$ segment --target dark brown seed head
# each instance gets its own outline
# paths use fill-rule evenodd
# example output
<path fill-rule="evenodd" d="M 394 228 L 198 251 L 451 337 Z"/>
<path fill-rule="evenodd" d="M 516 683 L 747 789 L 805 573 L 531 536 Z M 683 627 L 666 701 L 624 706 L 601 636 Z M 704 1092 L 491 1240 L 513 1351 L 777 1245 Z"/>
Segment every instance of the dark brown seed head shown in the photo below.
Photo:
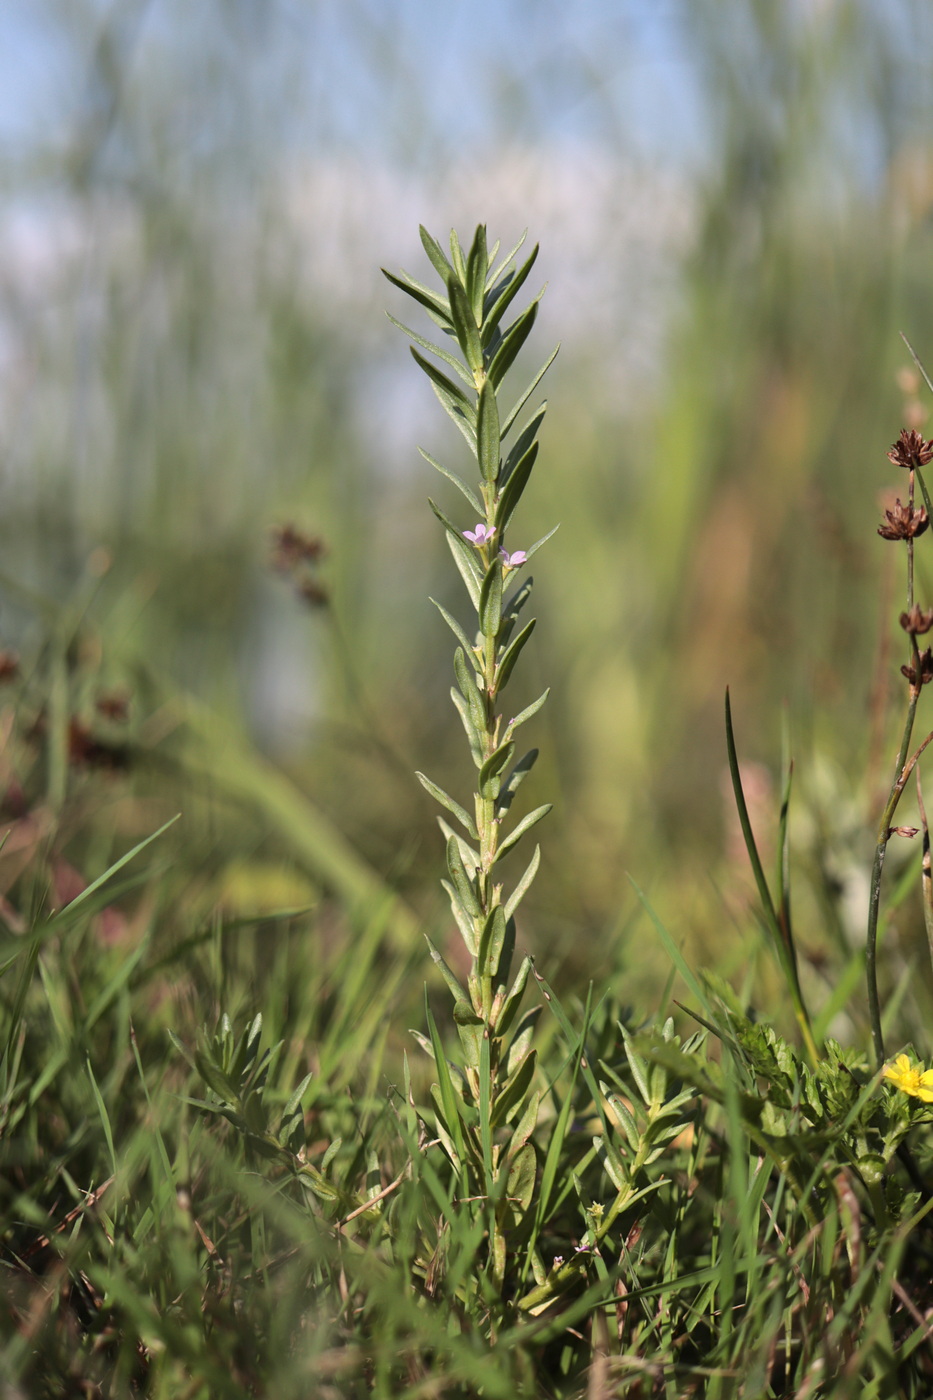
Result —
<path fill-rule="evenodd" d="M 929 683 L 933 678 L 933 651 L 928 647 L 919 655 L 919 670 L 916 666 L 903 665 L 900 670 L 908 680 L 911 686 L 915 688 Z"/>
<path fill-rule="evenodd" d="M 927 465 L 933 458 L 933 441 L 924 440 L 921 433 L 915 429 L 901 429 L 898 440 L 892 446 L 887 453 L 889 460 L 896 465 L 909 469 Z"/>
<path fill-rule="evenodd" d="M 326 607 L 330 600 L 328 590 L 312 578 L 303 578 L 296 586 L 299 597 L 313 607 Z"/>
<path fill-rule="evenodd" d="M 915 603 L 909 611 L 900 614 L 900 625 L 908 633 L 912 635 L 922 635 L 930 631 L 933 626 L 933 608 L 925 611 Z"/>
<path fill-rule="evenodd" d="M 11 681 L 18 677 L 20 668 L 19 657 L 13 650 L 0 650 L 0 683 Z"/>
<path fill-rule="evenodd" d="M 925 508 L 913 509 L 908 505 L 904 505 L 898 498 L 893 509 L 884 511 L 888 523 L 878 527 L 878 533 L 885 539 L 897 541 L 910 539 L 918 536 L 926 530 L 929 522 Z"/>
<path fill-rule="evenodd" d="M 290 522 L 273 528 L 271 532 L 271 561 L 273 568 L 281 572 L 292 572 L 298 565 L 318 562 L 326 552 L 326 544 L 321 538 L 304 533 Z"/>

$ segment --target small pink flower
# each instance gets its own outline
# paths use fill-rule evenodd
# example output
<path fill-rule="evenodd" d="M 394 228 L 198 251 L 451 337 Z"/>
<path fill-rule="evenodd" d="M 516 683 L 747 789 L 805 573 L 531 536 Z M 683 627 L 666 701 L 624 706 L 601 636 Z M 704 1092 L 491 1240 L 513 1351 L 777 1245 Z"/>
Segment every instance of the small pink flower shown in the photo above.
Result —
<path fill-rule="evenodd" d="M 503 549 L 500 549 L 500 555 L 503 565 L 506 569 L 519 567 L 527 562 L 527 557 L 526 552 L 522 550 L 518 550 L 510 554 Z"/>
<path fill-rule="evenodd" d="M 477 547 L 481 547 L 488 543 L 492 540 L 496 533 L 495 527 L 491 528 L 482 523 L 478 523 L 474 531 L 463 531 L 464 537 Z"/>

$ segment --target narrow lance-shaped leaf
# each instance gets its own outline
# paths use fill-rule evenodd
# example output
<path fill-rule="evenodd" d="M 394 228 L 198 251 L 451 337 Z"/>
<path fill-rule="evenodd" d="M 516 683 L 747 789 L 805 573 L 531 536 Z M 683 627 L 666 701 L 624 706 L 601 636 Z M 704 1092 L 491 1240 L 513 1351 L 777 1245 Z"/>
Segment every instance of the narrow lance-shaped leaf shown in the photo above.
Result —
<path fill-rule="evenodd" d="M 478 835 L 475 823 L 466 810 L 443 790 L 418 770 L 415 775 L 421 784 L 432 797 L 454 815 L 473 839 L 478 841 Z"/>
<path fill-rule="evenodd" d="M 500 659 L 495 673 L 494 684 L 496 696 L 503 691 L 507 684 L 520 654 L 530 637 L 536 625 L 536 619 L 532 618 L 508 647 Z"/>
<path fill-rule="evenodd" d="M 475 918 L 481 914 L 481 907 L 477 898 L 474 882 L 467 873 L 461 855 L 459 845 L 455 837 L 450 837 L 447 846 L 447 864 L 452 881 L 466 911 Z"/>
<path fill-rule="evenodd" d="M 456 891 L 452 884 L 446 880 L 441 880 L 441 884 L 448 896 L 451 906 L 451 910 L 465 944 L 471 955 L 476 957 L 478 949 L 478 943 L 474 921 L 463 908 Z"/>
<path fill-rule="evenodd" d="M 512 445 L 505 459 L 501 475 L 500 484 L 504 486 L 513 471 L 535 441 L 537 435 L 540 430 L 547 411 L 548 405 L 546 399 L 540 405 Z"/>
<path fill-rule="evenodd" d="M 255 1065 L 261 1046 L 262 1018 L 261 1013 L 257 1013 L 250 1025 L 245 1036 L 241 1038 L 230 1067 L 230 1073 L 237 1078 L 242 1078 Z"/>
<path fill-rule="evenodd" d="M 645 1104 L 650 1108 L 652 1103 L 652 1095 L 648 1080 L 648 1064 L 634 1049 L 631 1038 L 624 1026 L 620 1023 L 619 1028 L 622 1035 L 626 1055 L 633 1078 Z"/>
<path fill-rule="evenodd" d="M 499 847 L 496 854 L 496 861 L 501 860 L 520 841 L 523 836 L 547 815 L 552 810 L 552 804 L 545 804 L 526 815 L 506 838 Z"/>
<path fill-rule="evenodd" d="M 444 253 L 440 245 L 423 225 L 419 225 L 419 231 L 422 243 L 429 259 L 445 285 L 454 273 L 454 269 Z"/>
<path fill-rule="evenodd" d="M 466 263 L 458 236 L 455 229 L 451 229 L 450 240 L 451 257 L 456 280 L 461 284 L 465 282 L 466 268 Z"/>
<path fill-rule="evenodd" d="M 404 271 L 400 277 L 383 268 L 382 273 L 391 283 L 411 297 L 426 309 L 444 326 L 452 329 L 453 325 L 448 306 L 442 298 L 428 288 L 412 279 Z"/>
<path fill-rule="evenodd" d="M 451 280 L 448 285 L 450 301 L 450 309 L 455 332 L 466 362 L 473 374 L 476 382 L 480 382 L 484 372 L 483 352 L 477 325 L 464 289 L 457 281 Z"/>
<path fill-rule="evenodd" d="M 496 350 L 487 372 L 489 381 L 498 388 L 526 341 L 534 325 L 537 314 L 541 292 L 537 299 L 528 306 L 505 333 Z"/>
<path fill-rule="evenodd" d="M 500 789 L 496 804 L 496 811 L 501 814 L 509 810 L 518 789 L 531 772 L 538 757 L 538 749 L 530 749 L 523 758 L 518 761 Z"/>
<path fill-rule="evenodd" d="M 487 379 L 479 395 L 477 414 L 477 455 L 480 473 L 484 480 L 492 486 L 496 483 L 499 473 L 500 437 L 498 408 L 493 384 Z"/>
<path fill-rule="evenodd" d="M 195 1063 L 198 1072 L 205 1083 L 223 1102 L 234 1105 L 238 1104 L 239 1098 L 237 1087 L 232 1081 L 210 1057 L 199 1050 L 195 1052 Z"/>
<path fill-rule="evenodd" d="M 606 1085 L 601 1085 L 611 1109 L 620 1124 L 632 1152 L 637 1151 L 640 1141 L 640 1136 L 637 1125 L 631 1111 L 620 1096 L 610 1093 Z"/>
<path fill-rule="evenodd" d="M 435 599 L 429 598 L 443 618 L 468 657 L 473 654 L 473 647 L 463 629 L 453 616 Z"/>
<path fill-rule="evenodd" d="M 415 360 L 436 387 L 441 390 L 446 399 L 473 425 L 476 419 L 476 412 L 472 403 L 463 390 L 427 359 L 412 345 L 409 350 Z"/>
<path fill-rule="evenodd" d="M 548 688 L 539 697 L 517 715 L 510 720 L 506 732 L 510 736 L 519 726 L 532 718 L 543 707 L 549 695 L 550 688 Z"/>
<path fill-rule="evenodd" d="M 435 1114 L 435 1126 L 438 1138 L 457 1174 L 458 1182 L 465 1184 L 468 1180 L 466 1166 L 457 1150 L 452 1137 L 448 1130 L 440 1088 L 435 1083 L 431 1088 L 431 1098 Z M 425 1041 L 422 1045 L 422 1050 L 430 1046 L 430 1041 Z M 451 1068 L 448 1064 L 448 1074 Z"/>
<path fill-rule="evenodd" d="M 478 852 L 470 845 L 468 841 L 446 822 L 442 816 L 438 815 L 437 820 L 446 842 L 453 838 L 456 842 L 465 868 L 471 871 L 478 869 L 480 864 L 480 857 Z"/>
<path fill-rule="evenodd" d="M 472 416 L 460 405 L 451 401 L 449 396 L 441 389 L 437 383 L 432 383 L 433 391 L 444 409 L 462 435 L 472 453 L 476 451 L 476 444 L 475 422 Z"/>
<path fill-rule="evenodd" d="M 510 474 L 497 500 L 495 520 L 501 535 L 508 525 L 512 515 L 528 483 L 539 449 L 539 444 L 534 442 Z"/>
<path fill-rule="evenodd" d="M 466 587 L 471 602 L 476 610 L 479 610 L 481 584 L 475 568 L 475 559 L 471 550 L 466 547 L 465 543 L 457 533 L 448 531 L 447 542 L 456 566 Z"/>
<path fill-rule="evenodd" d="M 523 960 L 515 979 L 504 1002 L 496 1024 L 496 1032 L 498 1036 L 503 1037 L 507 1035 L 518 1013 L 530 973 L 533 966 L 533 960 L 529 954 Z"/>
<path fill-rule="evenodd" d="M 516 243 L 497 265 L 493 266 L 487 277 L 488 297 L 490 307 L 501 294 L 505 284 L 500 281 L 525 243 L 528 233 L 526 228 Z M 495 264 L 495 252 L 490 252 L 490 263 Z M 509 275 L 509 280 L 515 275 L 514 271 Z M 498 242 L 495 246 L 497 252 L 499 247 Z"/>
<path fill-rule="evenodd" d="M 537 1050 L 530 1049 L 498 1096 L 493 1114 L 493 1126 L 497 1127 L 507 1122 L 521 1107 L 533 1081 L 537 1060 Z"/>
<path fill-rule="evenodd" d="M 530 597 L 534 583 L 534 577 L 529 575 L 520 586 L 504 601 L 502 623 L 500 628 L 499 643 L 503 647 L 507 644 L 513 628 Z"/>
<path fill-rule="evenodd" d="M 313 1077 L 313 1070 L 304 1077 L 287 1102 L 283 1111 L 282 1118 L 283 1122 L 296 1112 L 307 1089 Z"/>
<path fill-rule="evenodd" d="M 486 335 L 487 343 L 511 303 L 525 282 L 536 260 L 540 246 L 536 244 L 525 261 L 502 287 L 495 299 L 490 305 L 484 320 L 484 331 Z M 503 265 L 508 266 L 507 262 Z"/>
<path fill-rule="evenodd" d="M 445 982 L 453 997 L 456 1004 L 461 1004 L 471 1008 L 467 994 L 443 957 L 426 933 L 425 938 L 428 945 L 431 958 L 438 967 Z"/>
<path fill-rule="evenodd" d="M 498 971 L 499 962 L 505 937 L 506 925 L 505 911 L 501 905 L 496 905 L 487 917 L 480 939 L 478 959 L 479 975 L 495 977 Z"/>
<path fill-rule="evenodd" d="M 491 1195 L 494 1189 L 492 1152 L 491 1071 L 489 1038 L 484 1034 L 480 1048 L 479 1069 L 479 1114 L 481 1147 L 483 1159 L 483 1190 L 486 1195 Z"/>
<path fill-rule="evenodd" d="M 478 225 L 467 261 L 465 278 L 467 293 L 475 322 L 479 327 L 483 318 L 483 303 L 488 265 L 488 258 L 485 225 Z"/>
<path fill-rule="evenodd" d="M 488 570 L 481 585 L 479 614 L 481 630 L 485 636 L 495 638 L 498 634 L 501 622 L 502 590 L 503 581 L 502 566 L 499 560 L 495 560 Z"/>
<path fill-rule="evenodd" d="M 508 1200 L 517 1216 L 522 1216 L 529 1208 L 533 1199 L 537 1170 L 537 1160 L 534 1145 L 529 1141 L 519 1150 L 511 1164 L 509 1172 L 506 1191 Z"/>
<path fill-rule="evenodd" d="M 505 905 L 506 918 L 509 919 L 513 917 L 523 898 L 532 884 L 540 864 L 540 846 L 536 846 L 534 854 L 523 875 Z"/>
<path fill-rule="evenodd" d="M 476 515 L 480 516 L 484 515 L 484 508 L 476 495 L 457 474 L 438 461 L 424 449 L 419 446 L 418 450 L 421 456 L 436 470 L 454 484 L 468 502 Z"/>
<path fill-rule="evenodd" d="M 509 1146 L 509 1157 L 514 1157 L 531 1136 L 537 1123 L 541 1096 L 540 1091 L 535 1091 L 531 1096 L 526 1107 L 521 1116 L 513 1133 Z"/>
<path fill-rule="evenodd" d="M 514 919 L 507 917 L 505 935 L 501 951 L 497 976 L 499 986 L 497 990 L 502 989 L 502 984 L 508 981 L 511 974 L 515 951 L 516 927 Z"/>
<path fill-rule="evenodd" d="M 425 1011 L 439 1083 L 439 1090 L 445 1119 L 453 1141 L 462 1174 L 461 1179 L 462 1184 L 466 1185 L 466 1173 L 462 1169 L 465 1157 L 465 1149 L 462 1126 L 457 1108 L 456 1097 L 437 1027 L 427 997 L 427 988 L 425 988 Z"/>
<path fill-rule="evenodd" d="M 387 311 L 386 314 L 391 323 L 422 348 L 442 359 L 469 387 L 473 387 L 472 379 L 461 362 L 456 356 L 435 343 L 429 341 L 411 328 L 404 324 Z"/>
<path fill-rule="evenodd" d="M 525 551 L 527 560 L 530 560 L 533 555 L 546 543 L 554 536 L 560 527 L 560 524 L 556 525 L 542 537 L 533 544 Z"/>
<path fill-rule="evenodd" d="M 456 687 L 451 687 L 450 692 L 451 698 L 461 717 L 469 743 L 474 763 L 477 768 L 481 768 L 484 761 L 484 752 L 482 735 L 473 723 L 469 707 L 467 702 Z"/>
<path fill-rule="evenodd" d="M 525 390 L 519 397 L 501 427 L 500 438 L 504 441 L 528 399 L 534 392 L 546 372 L 558 354 L 560 346 L 558 345 L 539 370 Z"/>
<path fill-rule="evenodd" d="M 629 1178 L 623 1159 L 609 1137 L 593 1137 L 593 1143 L 604 1170 L 617 1191 L 621 1193 L 627 1190 L 630 1184 Z"/>
<path fill-rule="evenodd" d="M 482 731 L 485 726 L 486 718 L 485 706 L 474 677 L 473 668 L 468 664 L 461 648 L 457 648 L 454 658 L 454 670 L 460 690 L 467 702 L 472 720 L 478 731 Z"/>
<path fill-rule="evenodd" d="M 497 797 L 499 790 L 499 780 L 503 771 L 511 761 L 515 746 L 513 742 L 507 741 L 496 749 L 484 763 L 480 771 L 477 782 L 480 793 L 485 797 Z"/>
<path fill-rule="evenodd" d="M 479 611 L 480 591 L 483 575 L 474 550 L 434 501 L 429 499 L 429 504 L 433 512 L 447 532 L 448 542 L 456 564 L 467 588 L 473 607 Z"/>

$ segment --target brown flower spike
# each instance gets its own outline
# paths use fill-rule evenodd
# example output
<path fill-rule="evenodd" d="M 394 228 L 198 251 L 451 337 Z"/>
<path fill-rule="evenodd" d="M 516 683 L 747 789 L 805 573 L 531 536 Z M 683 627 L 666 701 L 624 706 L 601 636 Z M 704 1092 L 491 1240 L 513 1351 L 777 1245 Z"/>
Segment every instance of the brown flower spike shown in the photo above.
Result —
<path fill-rule="evenodd" d="M 929 523 L 925 508 L 912 509 L 910 505 L 904 505 L 898 498 L 893 509 L 884 512 L 888 523 L 878 526 L 878 534 L 886 539 L 895 541 L 915 538 L 925 531 Z"/>
<path fill-rule="evenodd" d="M 905 665 L 901 667 L 902 674 L 907 678 L 912 688 L 917 688 L 930 682 L 933 678 L 933 651 L 928 646 L 919 656 L 919 667 Z"/>
<path fill-rule="evenodd" d="M 925 466 L 933 459 L 933 440 L 924 440 L 919 430 L 906 428 L 901 430 L 898 441 L 894 443 L 887 453 L 889 460 L 896 465 L 909 469 Z"/>
<path fill-rule="evenodd" d="M 309 535 L 289 522 L 271 529 L 271 559 L 272 567 L 281 572 L 291 572 L 297 567 L 306 563 L 313 564 L 319 562 L 328 550 L 325 543 L 320 537 Z"/>
<path fill-rule="evenodd" d="M 901 613 L 899 621 L 903 630 L 914 636 L 926 634 L 933 628 L 933 608 L 925 611 L 915 603 L 908 612 Z"/>

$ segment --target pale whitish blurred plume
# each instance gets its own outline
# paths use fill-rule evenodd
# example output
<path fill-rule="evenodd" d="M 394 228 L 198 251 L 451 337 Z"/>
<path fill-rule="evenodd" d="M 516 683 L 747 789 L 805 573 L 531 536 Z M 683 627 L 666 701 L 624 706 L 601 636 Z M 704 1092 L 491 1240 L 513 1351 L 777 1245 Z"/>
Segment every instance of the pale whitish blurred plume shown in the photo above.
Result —
<path fill-rule="evenodd" d="M 529 247 L 539 241 L 542 253 L 527 285 L 533 293 L 549 281 L 539 324 L 578 353 L 594 350 L 626 398 L 635 399 L 657 368 L 671 288 L 695 223 L 695 202 L 685 175 L 623 163 L 596 146 L 556 143 L 551 146 L 513 146 L 468 164 L 451 164 L 442 178 L 429 182 L 404 169 L 352 160 L 313 162 L 287 175 L 285 201 L 295 231 L 305 237 L 303 271 L 317 304 L 340 315 L 384 304 L 389 294 L 374 272 L 381 264 L 394 271 L 403 266 L 420 280 L 432 280 L 416 231 L 421 222 L 444 243 L 451 227 L 468 240 L 479 221 L 508 249 L 527 227 Z M 359 324 L 360 337 L 374 345 L 384 341 L 382 320 L 365 316 Z"/>
<path fill-rule="evenodd" d="M 263 353 L 261 304 L 269 270 L 320 326 L 333 329 L 350 355 L 361 400 L 359 422 L 368 427 L 366 404 L 378 379 L 382 407 L 377 433 L 384 462 L 411 462 L 413 434 L 433 407 L 398 350 L 383 308 L 410 317 L 379 273 L 381 265 L 431 280 L 416 229 L 422 222 L 443 240 L 453 225 L 468 240 L 480 220 L 507 250 L 528 227 L 528 246 L 539 241 L 542 253 L 527 285 L 531 296 L 547 283 L 536 339 L 543 353 L 560 339 L 564 362 L 599 365 L 591 384 L 595 399 L 624 412 L 656 385 L 677 275 L 696 220 L 686 176 L 619 162 L 594 146 L 512 147 L 466 166 L 451 165 L 439 181 L 356 157 L 317 159 L 285 167 L 254 205 L 223 210 L 191 208 L 193 224 L 210 246 L 213 269 L 223 268 L 224 302 L 213 309 L 230 327 L 216 333 L 210 397 L 243 406 L 261 379 L 258 361 Z M 153 257 L 147 222 L 153 213 L 111 189 L 76 201 L 61 193 L 52 200 L 13 203 L 0 221 L 0 441 L 5 449 L 7 485 L 26 492 L 37 432 L 47 460 L 67 458 L 70 481 L 81 480 L 95 515 L 107 493 L 111 432 L 107 394 L 98 381 L 108 298 L 117 284 L 129 287 L 138 320 L 141 364 L 171 337 L 172 263 Z M 140 443 L 136 469 L 145 475 L 145 444 Z"/>

